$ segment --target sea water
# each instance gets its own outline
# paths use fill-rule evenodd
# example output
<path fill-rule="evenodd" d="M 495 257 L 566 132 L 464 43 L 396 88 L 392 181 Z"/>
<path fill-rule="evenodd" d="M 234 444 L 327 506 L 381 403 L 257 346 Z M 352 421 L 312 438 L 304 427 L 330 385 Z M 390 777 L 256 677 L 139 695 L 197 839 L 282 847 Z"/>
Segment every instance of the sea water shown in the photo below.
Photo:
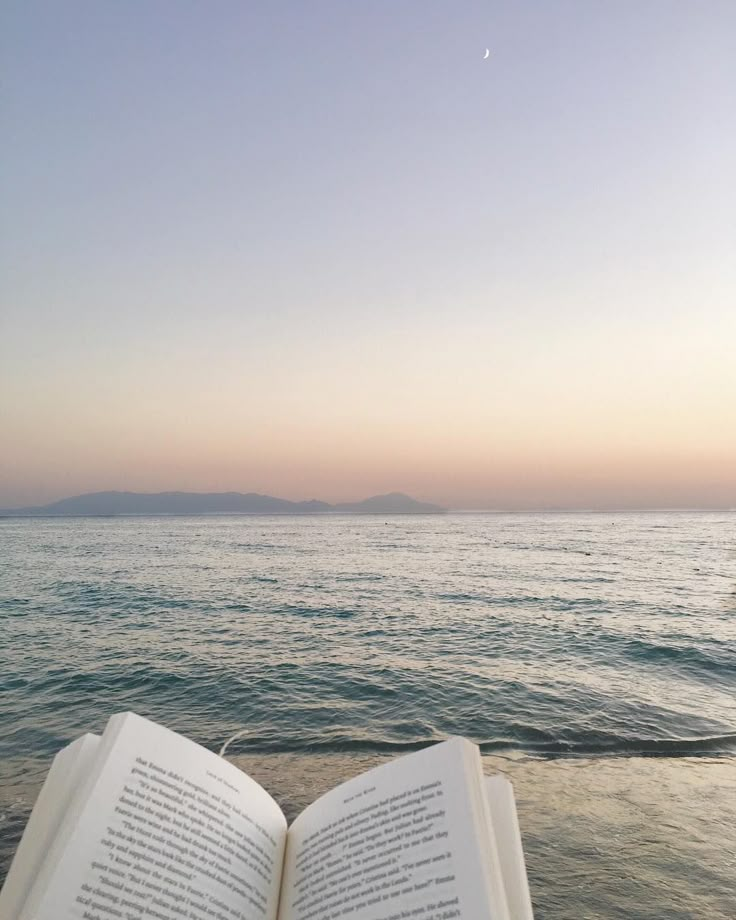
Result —
<path fill-rule="evenodd" d="M 249 731 L 228 753 L 277 796 L 290 816 L 331 785 L 385 759 L 456 733 L 480 744 L 487 770 L 503 769 L 515 783 L 536 916 L 540 918 L 736 917 L 736 517 L 735 513 L 481 514 L 382 517 L 357 515 L 0 519 L 0 867 L 4 872 L 52 755 L 85 730 L 101 731 L 110 714 L 130 708 L 213 748 L 242 727 Z"/>

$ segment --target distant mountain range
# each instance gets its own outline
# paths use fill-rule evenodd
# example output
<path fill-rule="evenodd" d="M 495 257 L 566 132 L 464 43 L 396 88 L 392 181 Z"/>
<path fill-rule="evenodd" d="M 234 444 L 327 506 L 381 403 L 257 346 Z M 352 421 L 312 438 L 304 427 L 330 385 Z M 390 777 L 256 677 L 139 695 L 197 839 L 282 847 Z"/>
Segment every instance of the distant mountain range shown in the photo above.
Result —
<path fill-rule="evenodd" d="M 165 492 L 157 493 L 142 493 L 110 491 L 83 494 L 45 505 L 0 511 L 2 516 L 90 516 L 171 514 L 176 515 L 219 514 L 304 514 L 337 512 L 375 514 L 442 514 L 447 510 L 436 505 L 420 502 L 402 493 L 392 493 L 370 497 L 360 502 L 332 504 L 316 500 L 296 502 L 261 494 L 232 492 L 216 493 Z"/>

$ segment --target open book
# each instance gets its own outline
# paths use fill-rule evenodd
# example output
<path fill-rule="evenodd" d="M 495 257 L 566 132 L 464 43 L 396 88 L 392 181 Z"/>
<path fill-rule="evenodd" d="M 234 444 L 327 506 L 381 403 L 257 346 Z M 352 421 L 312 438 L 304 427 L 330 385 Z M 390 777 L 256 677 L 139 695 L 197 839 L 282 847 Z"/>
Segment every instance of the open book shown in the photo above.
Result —
<path fill-rule="evenodd" d="M 277 803 L 254 781 L 226 760 L 173 732 L 131 713 L 112 716 L 101 738 L 87 734 L 58 753 L 33 810 L 0 897 L 1 920 L 344 920 L 467 920 L 529 920 L 532 915 L 512 789 L 503 777 L 483 778 L 478 747 L 458 737 L 381 765 L 331 790 L 303 811 L 289 828 Z"/>

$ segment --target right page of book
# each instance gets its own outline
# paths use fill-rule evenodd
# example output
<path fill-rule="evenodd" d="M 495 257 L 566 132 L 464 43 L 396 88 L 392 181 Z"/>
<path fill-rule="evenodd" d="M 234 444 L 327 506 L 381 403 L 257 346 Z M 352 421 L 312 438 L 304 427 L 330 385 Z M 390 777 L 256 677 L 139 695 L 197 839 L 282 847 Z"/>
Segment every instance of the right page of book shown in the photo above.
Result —
<path fill-rule="evenodd" d="M 279 920 L 401 920 L 508 919 L 508 914 L 483 791 L 478 748 L 463 739 L 453 739 L 378 767 L 336 788 L 305 810 L 289 829 Z"/>
<path fill-rule="evenodd" d="M 505 776 L 501 775 L 485 776 L 484 784 L 494 830 L 509 912 L 511 920 L 533 920 L 533 915 L 520 830 L 512 784 Z"/>

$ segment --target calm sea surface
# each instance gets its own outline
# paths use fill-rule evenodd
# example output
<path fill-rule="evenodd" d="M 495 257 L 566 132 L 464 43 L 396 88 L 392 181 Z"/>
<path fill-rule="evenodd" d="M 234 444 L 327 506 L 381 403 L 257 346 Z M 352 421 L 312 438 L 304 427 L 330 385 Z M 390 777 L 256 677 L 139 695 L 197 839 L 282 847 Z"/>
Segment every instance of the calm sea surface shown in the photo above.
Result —
<path fill-rule="evenodd" d="M 250 732 L 231 748 L 232 758 L 269 788 L 292 816 L 321 790 L 386 758 L 456 733 L 480 743 L 488 770 L 503 769 L 515 783 L 536 915 L 542 918 L 730 918 L 736 911 L 736 513 L 644 513 L 636 514 L 456 514 L 424 517 L 282 516 L 0 520 L 0 870 L 5 871 L 50 759 L 60 747 L 86 730 L 100 731 L 111 713 L 132 708 L 212 748 L 243 726 Z"/>

